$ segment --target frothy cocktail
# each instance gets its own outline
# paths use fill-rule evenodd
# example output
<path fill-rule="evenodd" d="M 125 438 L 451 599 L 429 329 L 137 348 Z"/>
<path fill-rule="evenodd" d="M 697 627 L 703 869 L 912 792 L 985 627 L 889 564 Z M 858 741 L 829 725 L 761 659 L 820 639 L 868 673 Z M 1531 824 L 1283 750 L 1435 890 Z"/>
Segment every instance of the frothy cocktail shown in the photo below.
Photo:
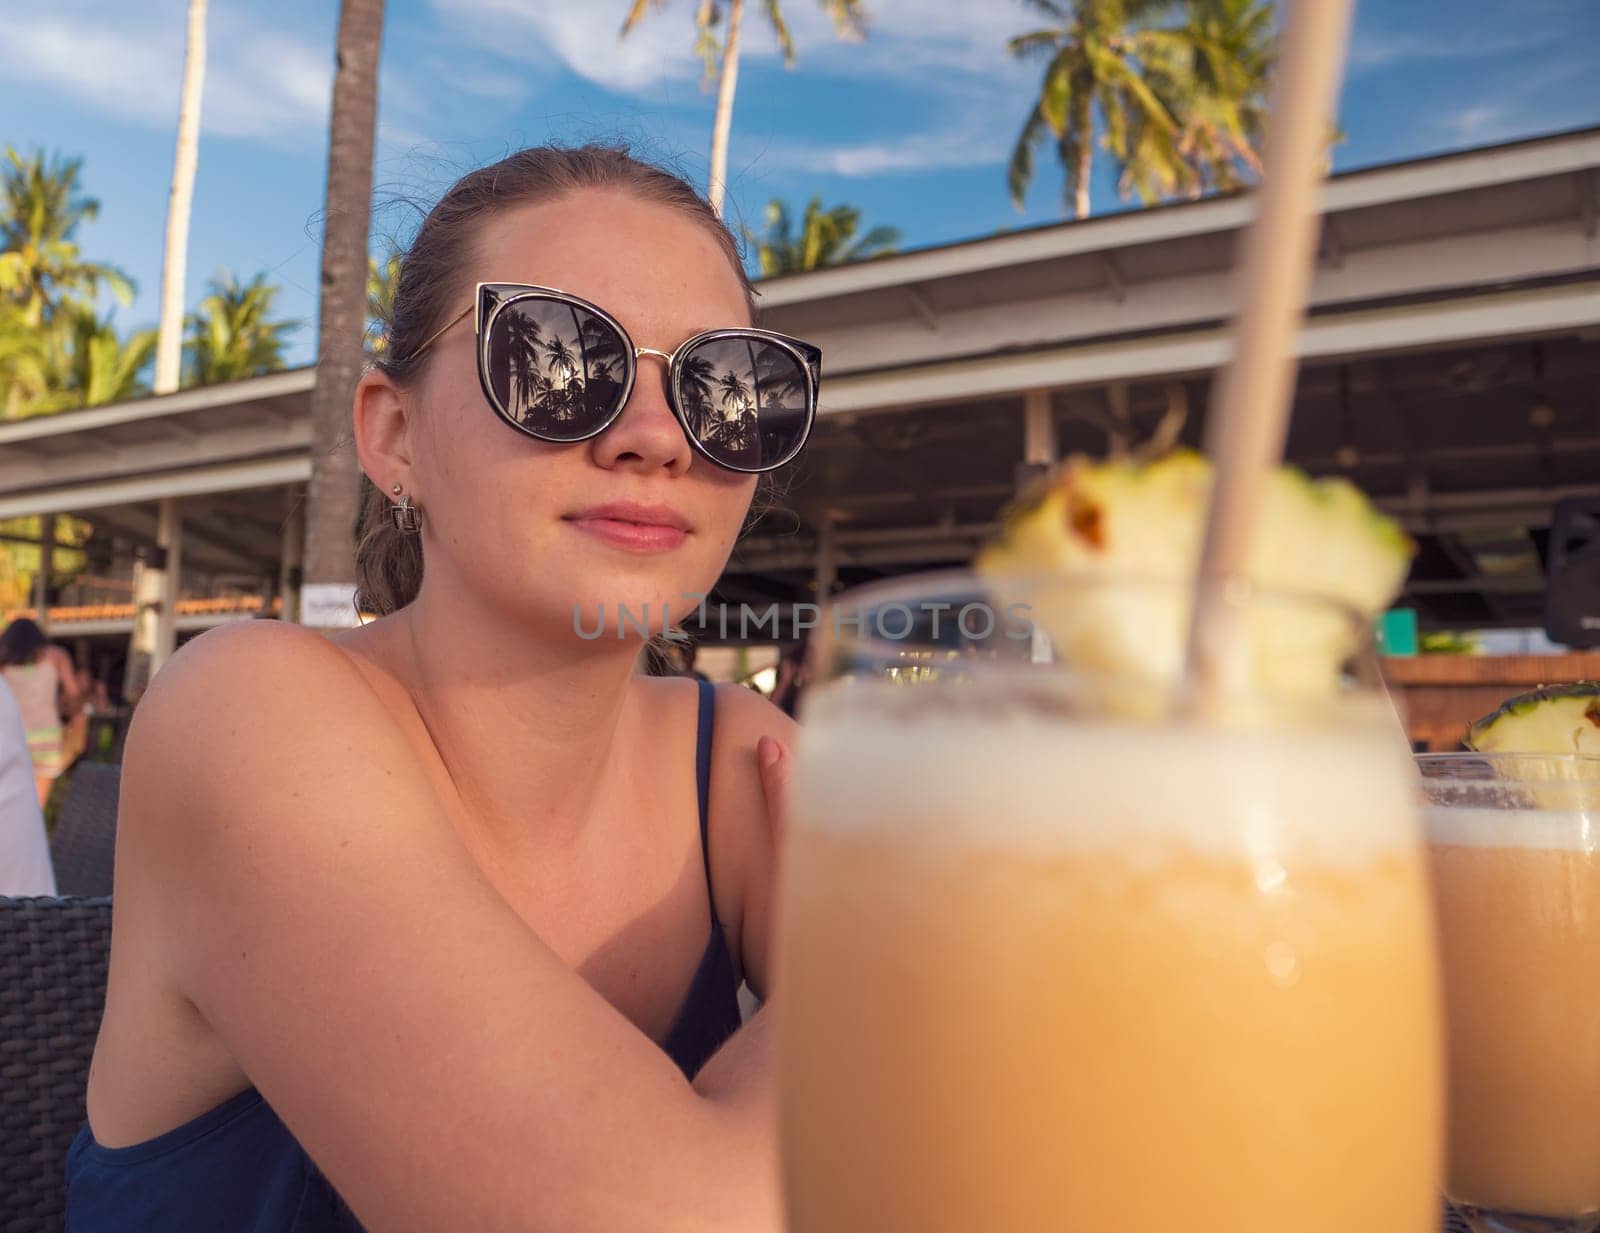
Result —
<path fill-rule="evenodd" d="M 1523 755 L 1455 755 L 1420 759 L 1430 800 L 1425 812 L 1439 925 L 1447 1011 L 1449 1071 L 1449 1159 L 1445 1191 L 1453 1201 L 1473 1208 L 1571 1221 L 1600 1212 L 1600 935 L 1600 760 L 1591 760 L 1595 781 L 1561 778 L 1581 764 L 1576 759 Z"/>
<path fill-rule="evenodd" d="M 1084 1229 L 1166 1233 L 1184 1219 L 1233 1233 L 1345 1233 L 1354 1228 L 1420 1233 L 1436 1228 L 1442 1076 L 1432 934 L 1408 758 L 1380 701 L 1356 695 L 1218 726 L 1105 715 L 980 673 L 904 686 L 848 677 L 827 687 L 809 704 L 784 871 L 778 997 L 783 1154 L 792 1233 L 1008 1233 Z"/>

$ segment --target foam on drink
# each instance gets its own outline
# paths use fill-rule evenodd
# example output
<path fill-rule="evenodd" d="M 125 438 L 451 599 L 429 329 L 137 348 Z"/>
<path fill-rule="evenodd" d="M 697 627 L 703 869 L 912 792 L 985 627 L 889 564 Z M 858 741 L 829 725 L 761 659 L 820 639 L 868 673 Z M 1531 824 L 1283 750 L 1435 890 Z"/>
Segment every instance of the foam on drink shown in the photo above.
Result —
<path fill-rule="evenodd" d="M 812 697 L 800 750 L 782 899 L 777 1004 L 786 1186 L 792 1233 L 1014 1233 L 1075 1228 L 1165 1233 L 1188 1214 L 1231 1233 L 1347 1233 L 1352 1227 L 1423 1233 L 1436 1227 L 1440 1090 L 1436 985 L 1409 761 L 1387 718 L 1349 699 L 1330 699 L 1304 729 L 1290 722 L 1219 729 L 1054 714 L 990 683 L 971 680 L 899 687 L 849 680 Z"/>
<path fill-rule="evenodd" d="M 918 843 L 938 842 L 945 832 L 960 843 L 1056 850 L 1138 843 L 1182 844 L 1214 856 L 1290 854 L 1346 866 L 1418 843 L 1409 752 L 1397 737 L 1391 710 L 1379 699 L 1343 697 L 1297 719 L 1280 713 L 1228 728 L 1048 714 L 1001 691 L 1010 683 L 964 681 L 955 685 L 900 686 L 853 682 L 812 696 L 798 749 L 801 758 L 826 767 L 826 773 L 801 777 L 795 803 L 812 825 L 838 829 L 913 829 Z"/>

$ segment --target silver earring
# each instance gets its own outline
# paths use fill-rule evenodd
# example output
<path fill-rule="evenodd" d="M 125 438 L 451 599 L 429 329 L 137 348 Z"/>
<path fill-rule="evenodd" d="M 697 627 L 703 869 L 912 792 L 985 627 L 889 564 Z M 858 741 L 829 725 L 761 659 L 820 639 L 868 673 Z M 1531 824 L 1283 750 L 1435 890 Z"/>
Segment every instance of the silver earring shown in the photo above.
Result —
<path fill-rule="evenodd" d="M 396 484 L 392 490 L 399 494 L 399 501 L 391 506 L 390 513 L 396 529 L 405 534 L 416 534 L 420 532 L 422 519 L 420 510 L 413 506 L 409 496 L 400 492 L 400 485 Z"/>

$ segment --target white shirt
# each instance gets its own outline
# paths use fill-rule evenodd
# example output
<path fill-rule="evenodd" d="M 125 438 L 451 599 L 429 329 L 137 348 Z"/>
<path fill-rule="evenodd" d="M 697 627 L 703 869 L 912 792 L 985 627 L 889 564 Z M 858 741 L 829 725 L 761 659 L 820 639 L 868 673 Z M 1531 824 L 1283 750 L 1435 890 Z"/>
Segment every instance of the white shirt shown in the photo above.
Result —
<path fill-rule="evenodd" d="M 0 680 L 0 896 L 55 896 L 57 891 L 33 769 L 19 706 L 10 688 Z"/>

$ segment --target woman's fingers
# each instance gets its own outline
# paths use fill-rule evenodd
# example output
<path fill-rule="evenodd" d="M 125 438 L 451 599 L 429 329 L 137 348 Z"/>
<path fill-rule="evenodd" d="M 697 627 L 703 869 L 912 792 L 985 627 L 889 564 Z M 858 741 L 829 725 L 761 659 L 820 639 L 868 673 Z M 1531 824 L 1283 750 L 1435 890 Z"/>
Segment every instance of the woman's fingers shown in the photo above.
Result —
<path fill-rule="evenodd" d="M 781 849 L 787 818 L 788 786 L 792 768 L 792 759 L 786 746 L 774 737 L 764 735 L 758 742 L 756 751 L 761 780 L 775 849 Z"/>

